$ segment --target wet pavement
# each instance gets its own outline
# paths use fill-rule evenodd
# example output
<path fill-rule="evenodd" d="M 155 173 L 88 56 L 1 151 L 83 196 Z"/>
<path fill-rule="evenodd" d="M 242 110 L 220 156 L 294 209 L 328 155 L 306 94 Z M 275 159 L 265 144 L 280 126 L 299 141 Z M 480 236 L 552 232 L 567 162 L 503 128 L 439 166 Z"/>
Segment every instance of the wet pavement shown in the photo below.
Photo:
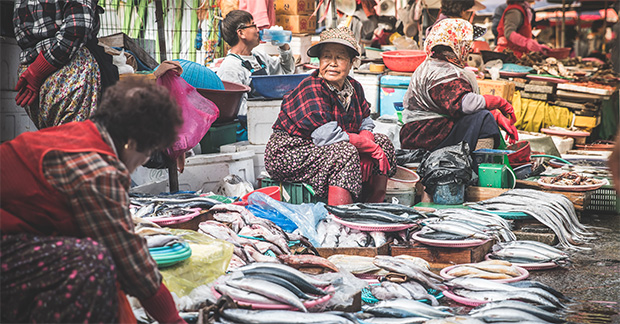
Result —
<path fill-rule="evenodd" d="M 531 271 L 529 279 L 536 280 L 555 288 L 570 297 L 574 298 L 575 303 L 571 305 L 569 314 L 566 319 L 571 323 L 620 323 L 620 262 L 620 215 L 610 214 L 583 214 L 581 220 L 584 225 L 600 227 L 605 230 L 600 232 L 599 238 L 586 245 L 592 248 L 591 251 L 571 253 L 572 265 L 565 268 L 537 271 Z"/>

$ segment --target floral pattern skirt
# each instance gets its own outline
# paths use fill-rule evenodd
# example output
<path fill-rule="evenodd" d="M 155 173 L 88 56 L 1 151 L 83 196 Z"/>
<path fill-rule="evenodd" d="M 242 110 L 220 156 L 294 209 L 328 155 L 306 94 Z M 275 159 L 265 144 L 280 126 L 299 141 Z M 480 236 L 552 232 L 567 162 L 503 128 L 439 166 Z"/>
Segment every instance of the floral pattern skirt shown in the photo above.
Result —
<path fill-rule="evenodd" d="M 111 323 L 117 321 L 118 305 L 115 265 L 107 249 L 90 238 L 81 239 L 69 237 L 38 236 L 31 234 L 2 235 L 1 245 L 0 308 L 2 309 L 0 322 L 15 323 L 33 322 L 40 323 Z"/>
<path fill-rule="evenodd" d="M 48 77 L 41 86 L 38 99 L 31 105 L 24 108 L 33 122 L 38 129 L 55 126 L 74 121 L 83 121 L 88 119 L 97 106 L 100 95 L 100 73 L 98 64 L 88 49 L 84 46 L 79 50 L 71 61 Z M 22 64 L 18 71 L 20 76 L 28 67 Z"/>
<path fill-rule="evenodd" d="M 360 158 L 357 149 L 351 144 L 345 141 L 323 146 L 316 146 L 311 139 L 306 139 L 296 136 L 292 136 L 285 132 L 275 131 L 271 136 L 265 150 L 265 167 L 271 178 L 276 181 L 299 182 L 310 184 L 318 197 L 327 198 L 329 186 L 337 186 L 348 190 L 355 199 L 361 194 L 362 184 Z M 394 175 L 396 171 L 396 164 L 394 147 L 388 137 L 382 134 L 374 134 L 376 143 L 383 149 L 390 163 L 390 170 L 388 176 Z M 380 174 L 378 166 L 374 166 L 373 174 Z"/>

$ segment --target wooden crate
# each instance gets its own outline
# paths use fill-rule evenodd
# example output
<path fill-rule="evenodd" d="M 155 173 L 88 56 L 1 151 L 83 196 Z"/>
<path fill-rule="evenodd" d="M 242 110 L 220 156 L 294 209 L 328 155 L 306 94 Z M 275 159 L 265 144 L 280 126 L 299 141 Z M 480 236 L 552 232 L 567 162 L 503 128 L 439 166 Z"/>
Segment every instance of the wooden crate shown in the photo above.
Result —
<path fill-rule="evenodd" d="M 354 247 L 350 248 L 346 247 L 328 248 L 327 247 L 317 248 L 316 249 L 321 257 L 328 258 L 328 257 L 336 254 L 355 255 L 357 256 L 372 257 L 379 255 L 390 255 L 390 243 L 388 242 L 378 247 Z"/>
<path fill-rule="evenodd" d="M 479 246 L 464 248 L 438 247 L 434 247 L 415 242 L 414 246 L 391 246 L 391 255 L 395 256 L 404 254 L 421 258 L 429 262 L 431 269 L 439 270 L 449 266 L 457 264 L 472 263 L 483 261 L 486 254 L 489 253 L 494 242 L 493 239 Z"/>
<path fill-rule="evenodd" d="M 585 206 L 589 206 L 590 202 L 591 191 L 583 192 L 555 191 L 547 190 L 543 189 L 537 182 L 533 181 L 517 180 L 517 188 L 526 188 L 535 189 L 551 193 L 560 194 L 565 196 L 573 203 L 576 210 L 579 211 L 583 211 Z M 476 202 L 496 197 L 510 189 L 491 188 L 474 186 L 470 186 L 466 188 L 465 200 L 469 202 Z"/>

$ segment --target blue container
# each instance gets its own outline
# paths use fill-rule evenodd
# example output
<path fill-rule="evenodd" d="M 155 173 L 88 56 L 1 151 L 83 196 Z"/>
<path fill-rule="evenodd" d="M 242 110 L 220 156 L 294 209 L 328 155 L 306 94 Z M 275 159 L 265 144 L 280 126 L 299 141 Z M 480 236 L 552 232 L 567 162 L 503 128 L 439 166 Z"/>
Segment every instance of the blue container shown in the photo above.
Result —
<path fill-rule="evenodd" d="M 198 63 L 186 60 L 180 59 L 176 59 L 172 61 L 178 61 L 183 69 L 181 77 L 189 84 L 195 88 L 221 90 L 225 90 L 223 83 L 216 73 L 210 69 Z"/>
<path fill-rule="evenodd" d="M 379 109 L 380 115 L 396 115 L 397 111 L 396 104 L 403 102 L 404 95 L 408 87 L 411 78 L 407 76 L 389 76 L 382 76 L 380 80 Z"/>
<path fill-rule="evenodd" d="M 260 95 L 266 98 L 276 99 L 280 99 L 288 92 L 297 87 L 302 80 L 309 76 L 309 74 L 293 74 L 291 75 L 273 75 L 251 76 L 253 89 Z"/>
<path fill-rule="evenodd" d="M 450 183 L 448 184 L 438 185 L 433 195 L 433 202 L 437 204 L 444 205 L 458 205 L 464 203 L 465 184 L 457 183 Z"/>

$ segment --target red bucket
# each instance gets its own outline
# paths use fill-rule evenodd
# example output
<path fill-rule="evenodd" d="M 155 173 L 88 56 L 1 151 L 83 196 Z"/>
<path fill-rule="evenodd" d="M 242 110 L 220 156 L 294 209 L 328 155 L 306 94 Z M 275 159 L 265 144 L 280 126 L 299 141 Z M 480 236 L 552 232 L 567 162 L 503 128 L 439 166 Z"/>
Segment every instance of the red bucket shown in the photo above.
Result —
<path fill-rule="evenodd" d="M 526 141 L 521 141 L 507 147 L 506 150 L 516 151 L 508 155 L 508 159 L 511 166 L 514 167 L 520 166 L 531 162 L 530 159 L 531 152 L 530 143 Z"/>
<path fill-rule="evenodd" d="M 261 192 L 278 201 L 280 201 L 280 187 L 278 186 L 270 186 L 268 187 L 264 187 L 253 191 L 249 193 L 242 197 L 242 201 L 247 201 L 249 196 L 253 193 L 257 192 Z"/>

